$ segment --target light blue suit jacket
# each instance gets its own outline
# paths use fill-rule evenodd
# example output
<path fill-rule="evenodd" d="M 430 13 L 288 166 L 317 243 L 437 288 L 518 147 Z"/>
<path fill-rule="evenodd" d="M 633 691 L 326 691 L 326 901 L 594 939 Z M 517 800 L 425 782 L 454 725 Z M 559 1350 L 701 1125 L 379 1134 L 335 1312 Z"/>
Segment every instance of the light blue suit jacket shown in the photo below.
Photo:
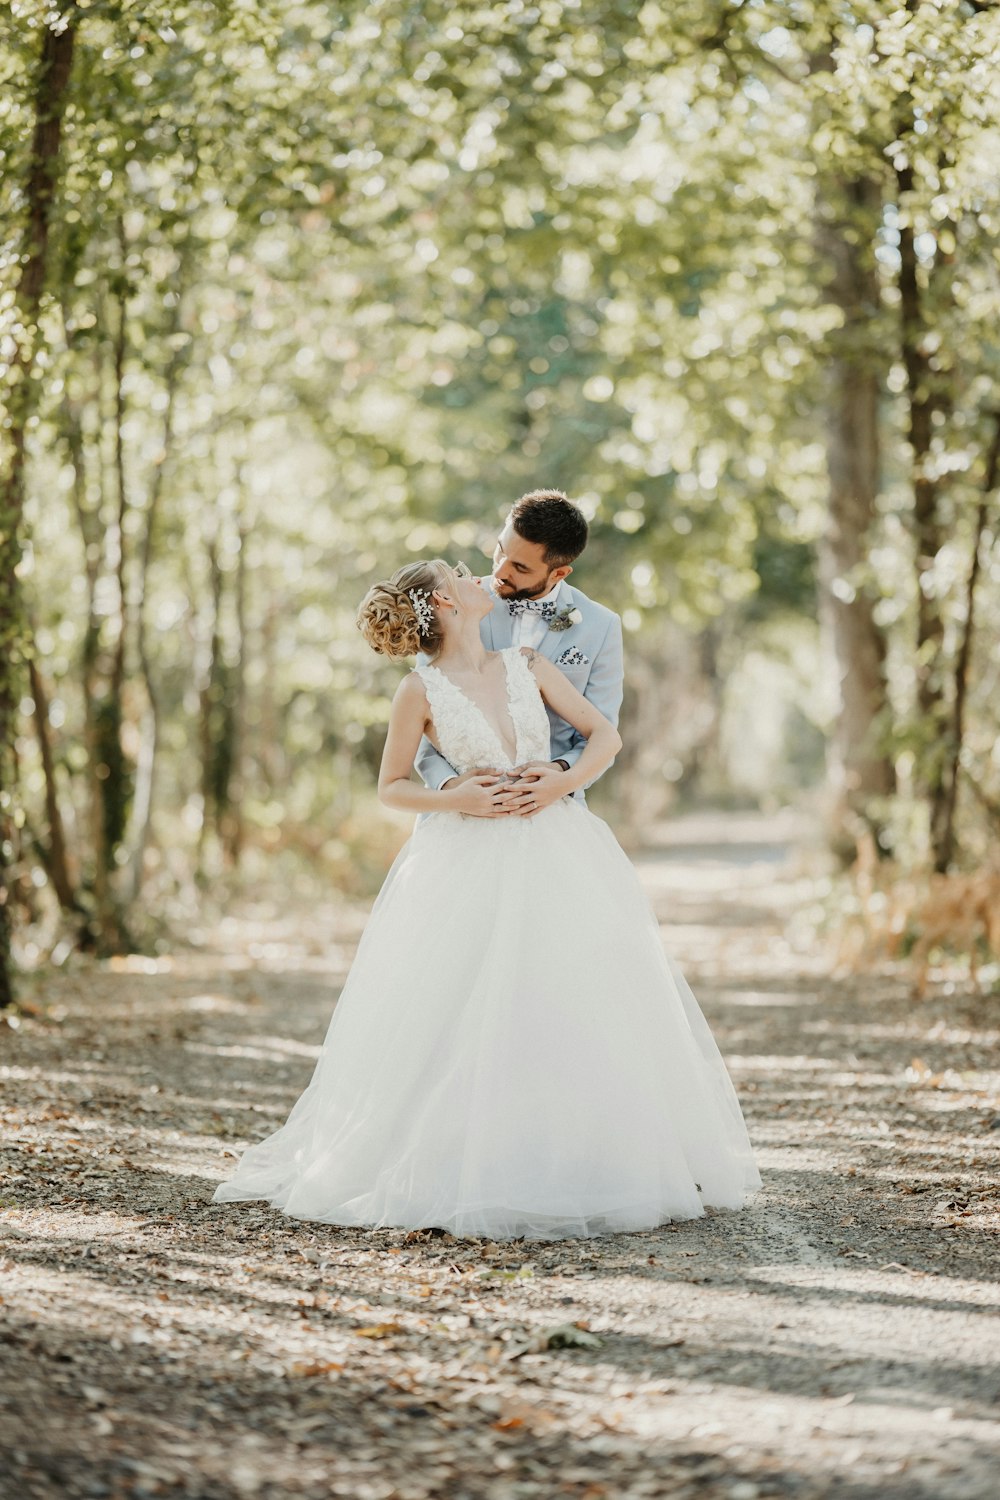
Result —
<path fill-rule="evenodd" d="M 611 610 L 594 601 L 564 580 L 559 598 L 559 612 L 571 607 L 580 610 L 581 621 L 561 631 L 548 630 L 537 650 L 555 664 L 600 713 L 617 727 L 623 694 L 623 648 L 621 618 Z M 571 725 L 547 709 L 551 729 L 550 758 L 576 763 L 587 742 Z M 422 739 L 414 764 L 425 784 L 435 790 L 458 773 L 426 738 Z M 497 599 L 491 612 L 480 622 L 481 639 L 488 650 L 499 650 L 512 645 L 512 620 L 505 601 Z M 583 656 L 583 661 L 562 661 L 565 656 Z"/>

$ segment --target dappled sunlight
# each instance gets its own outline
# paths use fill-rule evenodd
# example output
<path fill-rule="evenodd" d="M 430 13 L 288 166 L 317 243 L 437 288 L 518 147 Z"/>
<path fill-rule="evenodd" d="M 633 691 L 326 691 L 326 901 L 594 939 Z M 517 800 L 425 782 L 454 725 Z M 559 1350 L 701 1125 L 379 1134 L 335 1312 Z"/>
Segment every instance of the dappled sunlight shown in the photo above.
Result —
<path fill-rule="evenodd" d="M 768 992 L 749 990 L 743 992 L 727 987 L 726 996 L 728 1003 L 737 1007 L 759 1008 L 770 1007 L 800 1007 L 821 1003 L 821 997 L 817 994 L 804 994 L 778 991 Z"/>
<path fill-rule="evenodd" d="M 288 960 L 272 974 L 202 952 L 190 982 L 168 966 L 55 977 L 51 998 L 61 1016 L 26 1013 L 7 1045 L 0 1295 L 12 1330 L 21 1425 L 40 1422 L 65 1369 L 95 1393 L 67 1423 L 64 1466 L 77 1468 L 93 1434 L 126 1434 L 161 1486 L 177 1485 L 194 1462 L 204 1490 L 238 1498 L 227 1467 L 212 1468 L 220 1422 L 246 1465 L 243 1494 L 283 1484 L 296 1455 L 329 1434 L 356 1500 L 373 1453 L 395 1452 L 396 1434 L 449 1452 L 456 1424 L 494 1460 L 558 1452 L 560 1480 L 604 1462 L 603 1489 L 615 1495 L 619 1472 L 706 1475 L 709 1483 L 786 1486 L 825 1500 L 851 1453 L 869 1467 L 858 1500 L 924 1473 L 928 1482 L 988 1447 L 992 1377 L 987 1330 L 1000 1307 L 993 1261 L 999 1210 L 990 1171 L 992 1070 L 986 1013 L 945 1011 L 933 998 L 915 1009 L 901 987 L 868 998 L 852 981 L 820 981 L 780 939 L 784 904 L 749 904 L 739 883 L 720 883 L 718 922 L 664 927 L 665 944 L 687 970 L 693 953 L 720 972 L 696 988 L 736 1081 L 765 1185 L 748 1207 L 606 1240 L 493 1244 L 426 1231 L 350 1230 L 293 1221 L 265 1204 L 213 1205 L 210 1197 L 244 1147 L 281 1125 L 317 1058 L 337 994 L 287 917 L 278 938 Z M 227 928 L 226 944 L 246 940 L 253 923 Z M 769 862 L 769 890 L 780 889 L 784 866 Z M 568 1348 L 549 1344 L 553 1331 L 570 1329 Z M 164 1418 L 149 1424 L 151 1397 Z"/>
<path fill-rule="evenodd" d="M 186 1010 L 194 1012 L 214 1012 L 227 1011 L 231 1013 L 247 1014 L 251 1008 L 247 1003 L 236 1000 L 231 997 L 217 994 L 200 994 L 176 1001 L 176 1008 L 182 1011 Z"/>
<path fill-rule="evenodd" d="M 890 1262 L 877 1267 L 840 1264 L 821 1267 L 807 1265 L 751 1265 L 746 1273 L 752 1282 L 771 1286 L 778 1299 L 792 1289 L 808 1288 L 824 1295 L 825 1300 L 836 1302 L 848 1299 L 898 1306 L 917 1304 L 942 1312 L 965 1309 L 992 1313 L 996 1303 L 983 1301 L 981 1284 L 938 1272 L 907 1268 L 899 1263 Z M 984 1350 L 981 1355 L 982 1363 L 989 1363 L 989 1353 Z M 846 1352 L 853 1352 L 856 1346 L 852 1340 Z"/>
<path fill-rule="evenodd" d="M 631 1256 L 628 1235 L 609 1242 L 614 1270 L 579 1281 L 573 1261 L 593 1258 L 596 1247 L 579 1248 L 553 1273 L 545 1274 L 545 1258 L 525 1246 L 518 1280 L 499 1285 L 453 1245 L 442 1266 L 394 1245 L 381 1253 L 355 1234 L 351 1250 L 330 1234 L 332 1262 L 307 1247 L 266 1272 L 242 1249 L 199 1253 L 162 1243 L 154 1259 L 141 1226 L 95 1215 L 93 1240 L 59 1238 L 63 1254 L 98 1246 L 85 1270 L 23 1264 L 30 1277 L 18 1299 L 17 1322 L 41 1349 L 58 1348 L 93 1371 L 96 1350 L 129 1356 L 137 1365 L 131 1390 L 97 1404 L 117 1422 L 138 1420 L 148 1382 L 194 1377 L 210 1412 L 233 1382 L 293 1416 L 303 1395 L 325 1405 L 353 1392 L 369 1401 L 379 1388 L 399 1393 L 394 1411 L 409 1400 L 433 1411 L 440 1403 L 481 1423 L 585 1443 L 599 1435 L 616 1445 L 711 1445 L 752 1429 L 755 1448 L 786 1474 L 834 1478 L 847 1442 L 878 1442 L 883 1462 L 914 1462 L 913 1418 L 932 1422 L 936 1455 L 992 1439 L 989 1405 L 975 1396 L 976 1364 L 942 1359 L 939 1350 L 961 1340 L 962 1319 L 977 1308 L 976 1288 L 955 1278 L 906 1275 L 906 1297 L 897 1297 L 898 1271 L 747 1263 L 742 1273 L 691 1295 L 689 1252 L 662 1235 L 645 1234 Z M 572 1301 L 601 1345 L 594 1350 L 530 1352 L 552 1317 L 541 1297 L 550 1285 Z M 859 1300 L 899 1312 L 893 1330 L 844 1324 L 844 1309 Z M 169 1427 L 150 1432 L 145 1451 L 168 1469 L 176 1457 Z M 762 1354 L 755 1328 L 760 1314 L 775 1331 Z M 657 1280 L 644 1275 L 649 1247 L 656 1246 Z M 8 1286 L 19 1287 L 17 1259 L 5 1263 Z M 200 1433 L 202 1420 L 183 1420 L 180 1431 Z M 30 1247 L 21 1237 L 7 1251 L 16 1257 Z M 384 1282 L 389 1259 L 395 1260 L 392 1290 Z M 452 1299 L 450 1312 L 440 1308 L 442 1292 Z M 823 1299 L 805 1308 L 802 1293 Z"/>
<path fill-rule="evenodd" d="M 931 1353 L 899 1361 L 901 1350 L 884 1344 L 867 1381 L 843 1329 L 817 1341 L 813 1327 L 783 1333 L 762 1364 L 752 1339 L 740 1335 L 733 1299 L 771 1277 L 771 1320 L 797 1316 L 786 1295 L 797 1272 L 748 1264 L 745 1278 L 730 1288 L 702 1288 L 697 1310 L 679 1287 L 624 1277 L 620 1288 L 599 1275 L 582 1287 L 564 1278 L 562 1284 L 604 1346 L 582 1360 L 580 1351 L 509 1357 L 552 1317 L 528 1302 L 535 1287 L 530 1278 L 498 1293 L 474 1269 L 460 1278 L 445 1272 L 462 1312 L 427 1311 L 427 1278 L 439 1278 L 442 1270 L 416 1258 L 408 1284 L 385 1301 L 384 1256 L 354 1253 L 342 1270 L 314 1268 L 297 1253 L 280 1280 L 262 1279 L 256 1261 L 162 1251 L 152 1286 L 163 1288 L 168 1300 L 149 1299 L 132 1275 L 118 1287 L 95 1285 L 89 1275 L 32 1276 L 35 1299 L 20 1308 L 42 1346 L 80 1352 L 93 1372 L 95 1336 L 128 1353 L 137 1366 L 131 1393 L 104 1398 L 113 1424 L 138 1422 L 147 1384 L 155 1379 L 162 1396 L 170 1370 L 196 1380 L 207 1418 L 234 1379 L 257 1407 L 290 1404 L 285 1422 L 301 1420 L 301 1396 L 320 1401 L 317 1414 L 353 1391 L 370 1401 L 390 1370 L 389 1389 L 432 1410 L 442 1401 L 489 1429 L 490 1423 L 588 1445 L 597 1436 L 616 1445 L 710 1446 L 746 1428 L 787 1474 L 834 1475 L 847 1442 L 878 1440 L 884 1463 L 913 1457 L 912 1412 L 934 1421 L 936 1451 L 990 1438 L 968 1395 L 956 1401 L 955 1370 Z M 202 1421 L 185 1421 L 147 1435 L 145 1453 L 167 1475 L 178 1461 L 173 1433 L 201 1434 Z M 104 1219 L 105 1249 L 149 1275 L 142 1242 L 114 1247 L 114 1222 Z M 259 1475 L 281 1450 L 275 1437 L 251 1449 Z M 655 1333 L 660 1296 L 675 1333 L 666 1341 Z M 540 1400 L 515 1374 L 544 1383 Z M 716 1415 L 721 1388 L 727 1392 L 727 1419 Z M 859 1280 L 849 1276 L 835 1290 L 851 1295 Z M 913 1389 L 914 1373 L 935 1384 Z M 824 1454 L 818 1433 L 836 1445 Z M 642 1299 L 623 1308 L 618 1295 Z"/>
<path fill-rule="evenodd" d="M 754 1056 L 739 1054 L 740 1068 L 751 1072 L 757 1071 L 775 1080 L 778 1074 L 805 1072 L 810 1073 L 831 1073 L 837 1066 L 836 1060 L 813 1056 L 788 1054 L 768 1056 Z M 826 1080 L 831 1082 L 848 1080 L 853 1083 L 868 1076 L 871 1080 L 886 1081 L 887 1075 L 867 1075 L 859 1071 Z M 788 1082 L 782 1077 L 782 1088 L 788 1088 Z"/>
<path fill-rule="evenodd" d="M 852 5 L 841 0 L 535 0 L 15 2 L 0 40 L 0 342 L 0 1446 L 5 1500 L 224 1500 L 988 1500 L 998 1492 L 1000 825 L 1000 615 L 999 4 L 971 0 Z M 519 538 L 571 606 L 514 622 L 496 597 L 482 619 L 551 653 L 592 703 L 620 720 L 620 751 L 588 802 L 634 857 L 664 949 L 681 964 L 728 1065 L 764 1185 L 738 1210 L 712 1167 L 743 1132 L 716 1061 L 672 1082 L 650 1070 L 629 1109 L 632 1166 L 661 1205 L 683 1179 L 694 1218 L 590 1240 L 493 1242 L 431 1228 L 352 1228 L 290 1219 L 266 1201 L 213 1202 L 249 1143 L 277 1201 L 274 1135 L 315 1070 L 376 895 L 414 822 L 379 802 L 380 769 L 420 738 L 412 652 L 438 642 L 490 691 L 471 613 L 486 593 L 389 587 L 384 635 L 358 631 L 360 598 L 403 565 L 438 556 L 485 582 L 517 496 L 553 485 L 577 503 L 576 537 Z M 485 1214 L 556 1213 L 570 1177 L 608 1184 L 600 1125 L 623 1093 L 621 1060 L 643 1063 L 606 915 L 606 1052 L 571 1043 L 588 1006 L 569 981 L 572 926 L 528 966 L 559 1020 L 511 1021 L 524 994 L 496 985 L 496 1028 L 466 1046 L 479 987 L 455 998 L 454 1025 L 413 1006 L 390 1036 L 377 1018 L 425 961 L 420 931 L 471 938 L 472 884 L 451 898 L 423 883 L 430 916 L 398 957 L 380 943 L 369 1056 L 334 1092 L 394 1096 L 387 1120 L 345 1106 L 358 1173 L 312 1130 L 317 1162 L 357 1208 L 396 1175 L 427 1176 L 421 1139 L 445 1140 L 465 1197 L 481 1159 Z M 691 1111 L 669 1141 L 652 1121 L 715 1082 L 720 1151 Z M 513 1144 L 553 1201 L 527 1206 L 493 1166 Z M 490 1093 L 492 1131 L 443 1116 L 442 1100 Z M 499 878 L 515 946 L 529 880 Z M 433 816 L 492 794 L 468 788 L 419 803 Z M 552 859 L 551 892 L 579 874 Z"/>
<path fill-rule="evenodd" d="M 286 1038 L 272 1036 L 249 1039 L 245 1042 L 225 1044 L 185 1043 L 185 1050 L 192 1053 L 204 1053 L 266 1062 L 278 1060 L 286 1056 L 300 1057 L 315 1060 L 319 1055 L 321 1046 L 295 1042 Z"/>

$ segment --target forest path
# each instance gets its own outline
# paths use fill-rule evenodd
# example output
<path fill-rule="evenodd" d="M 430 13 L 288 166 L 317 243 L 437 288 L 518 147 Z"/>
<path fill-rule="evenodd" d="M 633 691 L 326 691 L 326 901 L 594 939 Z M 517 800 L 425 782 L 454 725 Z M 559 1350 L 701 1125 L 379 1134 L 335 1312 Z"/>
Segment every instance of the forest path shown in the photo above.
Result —
<path fill-rule="evenodd" d="M 684 966 L 730 1064 L 764 1176 L 765 1190 L 746 1211 L 596 1241 L 489 1245 L 430 1232 L 354 1231 L 296 1223 L 261 1205 L 210 1206 L 214 1184 L 233 1169 L 229 1150 L 276 1127 L 307 1080 L 365 913 L 342 902 L 293 910 L 252 903 L 169 958 L 77 967 L 42 980 L 16 1029 L 0 1029 L 5 1165 L 0 1209 L 2 1500 L 183 1496 L 195 1500 L 343 1496 L 353 1500 L 618 1500 L 622 1497 L 994 1500 L 998 1467 L 998 1222 L 997 1001 L 940 985 L 916 1002 L 902 973 L 832 978 L 829 954 L 809 942 L 806 915 L 817 891 L 794 851 L 800 829 L 779 820 L 714 816 L 677 821 L 638 862 L 671 950 Z"/>

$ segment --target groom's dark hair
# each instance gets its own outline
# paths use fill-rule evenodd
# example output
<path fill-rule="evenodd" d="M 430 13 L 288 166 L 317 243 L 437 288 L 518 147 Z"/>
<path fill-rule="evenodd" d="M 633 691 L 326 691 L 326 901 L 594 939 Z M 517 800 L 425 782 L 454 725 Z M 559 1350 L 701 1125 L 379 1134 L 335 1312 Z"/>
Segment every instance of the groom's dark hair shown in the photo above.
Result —
<path fill-rule="evenodd" d="M 523 495 L 513 506 L 509 518 L 515 530 L 523 539 L 543 546 L 545 562 L 552 568 L 572 563 L 586 547 L 588 536 L 587 522 L 578 507 L 571 502 L 563 492 L 552 490 L 537 490 Z"/>

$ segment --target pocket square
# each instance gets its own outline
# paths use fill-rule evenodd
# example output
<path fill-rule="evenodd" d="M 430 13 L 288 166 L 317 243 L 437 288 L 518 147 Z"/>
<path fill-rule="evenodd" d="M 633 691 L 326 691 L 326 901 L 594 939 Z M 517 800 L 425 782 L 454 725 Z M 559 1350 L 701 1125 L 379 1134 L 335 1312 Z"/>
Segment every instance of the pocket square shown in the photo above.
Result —
<path fill-rule="evenodd" d="M 557 659 L 556 664 L 562 666 L 573 666 L 589 664 L 589 658 L 583 652 L 576 648 L 567 648 Z"/>

